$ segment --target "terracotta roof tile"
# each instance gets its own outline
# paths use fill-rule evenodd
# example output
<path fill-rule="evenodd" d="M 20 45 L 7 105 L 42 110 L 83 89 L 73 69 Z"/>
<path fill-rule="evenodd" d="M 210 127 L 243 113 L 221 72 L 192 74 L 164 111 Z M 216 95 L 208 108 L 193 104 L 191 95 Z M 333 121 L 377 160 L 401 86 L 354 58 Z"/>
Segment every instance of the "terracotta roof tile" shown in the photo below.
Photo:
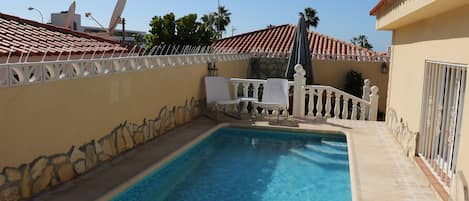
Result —
<path fill-rule="evenodd" d="M 290 51 L 295 32 L 296 26 L 292 25 L 281 25 L 275 27 L 263 29 L 238 35 L 221 39 L 217 41 L 212 45 L 216 48 L 232 48 L 244 53 L 256 51 L 257 49 L 275 53 L 285 53 Z M 386 56 L 385 53 L 382 53 L 366 49 L 348 42 L 343 41 L 315 32 L 309 32 L 308 36 L 311 54 L 314 55 L 324 57 L 337 57 L 339 59 L 346 59 L 351 56 L 358 56 L 358 55 L 371 57 L 380 56 Z"/>
<path fill-rule="evenodd" d="M 376 16 L 376 15 L 379 11 L 383 9 L 393 1 L 391 0 L 381 0 L 371 9 L 369 14 L 372 16 Z"/>
<path fill-rule="evenodd" d="M 47 24 L 40 23 L 33 21 L 1 13 L 0 14 L 0 56 L 9 54 L 10 49 L 12 55 L 18 55 L 29 52 L 31 49 L 31 54 L 36 54 L 43 55 L 46 51 L 49 54 L 58 53 L 61 51 L 71 52 L 80 54 L 88 50 L 92 51 L 96 50 L 97 52 L 110 51 L 108 52 L 127 50 L 127 48 L 120 46 L 119 43 L 103 38 Z"/>

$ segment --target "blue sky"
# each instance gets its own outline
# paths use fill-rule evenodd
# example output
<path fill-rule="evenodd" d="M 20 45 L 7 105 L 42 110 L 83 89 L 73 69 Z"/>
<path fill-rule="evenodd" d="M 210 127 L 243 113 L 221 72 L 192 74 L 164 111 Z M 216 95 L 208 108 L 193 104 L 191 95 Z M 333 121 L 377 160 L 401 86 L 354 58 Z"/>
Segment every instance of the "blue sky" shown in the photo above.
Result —
<path fill-rule="evenodd" d="M 228 28 L 229 31 L 233 25 L 236 29 L 235 34 L 251 31 L 264 28 L 268 25 L 296 24 L 298 19 L 298 12 L 307 7 L 312 7 L 316 9 L 320 18 L 320 22 L 316 31 L 339 39 L 348 41 L 353 37 L 360 34 L 366 34 L 377 51 L 383 51 L 390 45 L 391 32 L 375 31 L 375 19 L 368 14 L 370 10 L 378 0 L 281 0 L 220 0 L 232 13 L 232 22 Z M 156 15 L 163 15 L 169 12 L 174 12 L 177 17 L 190 13 L 197 13 L 199 17 L 203 14 L 217 10 L 217 0 L 127 0 L 123 15 L 126 19 L 128 29 L 148 31 L 150 19 Z M 39 13 L 26 10 L 30 5 L 42 11 L 45 21 L 50 21 L 50 13 L 62 11 L 67 9 L 72 0 L 0 0 L 0 12 L 34 20 L 40 21 Z M 83 16 L 85 12 L 90 12 L 103 24 L 107 26 L 114 7 L 117 0 L 77 0 L 76 12 L 82 15 L 82 25 L 95 26 L 93 22 Z M 226 34 L 231 36 L 231 30 Z"/>

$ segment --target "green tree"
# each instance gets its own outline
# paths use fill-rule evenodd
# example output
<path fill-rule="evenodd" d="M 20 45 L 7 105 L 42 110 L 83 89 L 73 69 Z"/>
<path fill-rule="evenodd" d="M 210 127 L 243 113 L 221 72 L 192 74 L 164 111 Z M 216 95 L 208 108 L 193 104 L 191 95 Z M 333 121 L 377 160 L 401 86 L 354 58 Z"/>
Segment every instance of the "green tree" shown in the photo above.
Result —
<path fill-rule="evenodd" d="M 206 14 L 201 17 L 202 23 L 206 25 L 207 28 L 217 33 L 217 38 L 221 38 L 222 37 L 222 33 L 226 31 L 226 27 L 231 23 L 231 17 L 230 19 L 231 13 L 228 9 L 223 6 L 219 6 L 221 7 L 218 7 L 218 12 L 212 12 L 208 14 Z"/>
<path fill-rule="evenodd" d="M 138 47 L 139 46 L 143 44 L 145 40 L 145 36 L 141 34 L 136 34 L 134 35 L 135 43 Z"/>
<path fill-rule="evenodd" d="M 310 7 L 308 7 L 304 9 L 304 12 L 301 12 L 299 13 L 306 17 L 305 18 L 306 26 L 309 31 L 310 27 L 316 28 L 318 25 L 320 20 L 318 16 L 316 15 L 318 14 L 316 10 Z"/>
<path fill-rule="evenodd" d="M 223 6 L 219 6 L 221 7 L 218 7 L 218 11 L 219 12 L 215 13 L 215 23 L 216 29 L 218 33 L 221 33 L 226 31 L 226 27 L 231 23 L 231 17 L 230 19 L 231 13 L 230 11 Z M 221 35 L 219 35 L 219 38 L 221 38 Z"/>
<path fill-rule="evenodd" d="M 197 21 L 197 14 L 189 14 L 180 18 L 176 20 L 174 13 L 170 13 L 162 17 L 158 16 L 153 17 L 150 23 L 150 33 L 146 35 L 147 48 L 152 48 L 153 46 L 162 44 L 165 45 L 208 45 L 212 44 L 215 39 L 215 35 L 214 31 L 209 29 L 202 23 Z"/>
<path fill-rule="evenodd" d="M 345 92 L 347 92 L 355 96 L 360 97 L 362 96 L 363 87 L 364 81 L 364 79 L 361 73 L 353 70 L 350 70 L 346 75 L 345 80 L 345 84 L 344 88 Z"/>
<path fill-rule="evenodd" d="M 150 33 L 146 35 L 147 44 L 149 47 L 153 47 L 154 45 L 165 44 L 173 44 L 176 40 L 176 24 L 175 17 L 174 13 L 171 12 L 162 17 L 161 16 L 157 16 L 153 17 L 150 23 Z"/>
<path fill-rule="evenodd" d="M 357 37 L 353 37 L 353 39 L 351 41 L 353 44 L 358 45 L 364 48 L 369 49 L 373 49 L 373 47 L 371 43 L 369 43 L 368 38 L 368 37 L 364 35 L 360 35 Z"/>

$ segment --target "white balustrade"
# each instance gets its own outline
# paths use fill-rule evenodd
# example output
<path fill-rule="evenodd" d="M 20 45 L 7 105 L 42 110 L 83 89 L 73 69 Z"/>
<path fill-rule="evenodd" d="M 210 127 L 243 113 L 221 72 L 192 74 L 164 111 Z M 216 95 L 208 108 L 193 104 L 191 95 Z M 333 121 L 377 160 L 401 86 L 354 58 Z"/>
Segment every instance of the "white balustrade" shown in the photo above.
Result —
<path fill-rule="evenodd" d="M 314 85 L 307 85 L 305 86 L 299 85 L 298 89 L 304 87 L 305 91 L 301 93 L 309 95 L 308 108 L 307 116 L 322 117 L 328 118 L 332 116 L 337 119 L 367 120 L 371 120 L 375 121 L 377 118 L 379 96 L 378 95 L 378 88 L 375 86 L 365 89 L 370 91 L 368 100 L 354 96 L 345 92 L 330 86 Z M 298 112 L 304 112 L 305 107 L 301 105 L 305 103 L 305 98 L 300 96 L 294 96 L 294 104 L 299 104 Z M 305 77 L 295 77 L 295 84 L 298 84 L 297 79 L 301 80 Z M 301 73 L 303 69 L 295 67 L 295 71 Z M 369 84 L 369 80 L 366 80 L 367 84 Z M 295 89 L 298 85 L 294 85 Z M 349 104 L 351 101 L 351 109 Z M 294 109 L 295 105 L 293 105 Z"/>
<path fill-rule="evenodd" d="M 136 56 L 113 58 L 85 59 L 62 61 L 51 61 L 37 62 L 0 64 L 0 87 L 18 86 L 53 81 L 109 75 L 116 73 L 122 73 L 126 72 L 137 71 L 182 65 L 201 64 L 205 64 L 208 62 L 219 62 L 250 59 L 250 54 L 228 54 L 224 53 L 219 55 L 207 54 L 163 55 L 141 56 Z"/>
<path fill-rule="evenodd" d="M 314 85 L 307 85 L 302 87 L 300 85 L 298 95 L 295 96 L 296 85 L 297 80 L 289 82 L 290 87 L 294 87 L 293 116 L 300 117 L 305 116 L 304 112 L 306 107 L 308 111 L 306 116 L 315 117 L 322 117 L 326 118 L 331 117 L 338 119 L 365 120 L 371 120 L 375 121 L 377 118 L 377 112 L 379 96 L 378 95 L 378 88 L 375 86 L 371 87 L 369 97 L 370 101 L 357 97 L 330 86 Z M 234 88 L 234 97 L 237 98 L 241 97 L 254 98 L 258 100 L 262 100 L 262 92 L 259 97 L 258 95 L 261 91 L 262 87 L 266 82 L 266 80 L 254 79 L 250 79 L 230 78 L 231 82 Z M 241 110 L 243 112 L 247 112 L 247 104 L 245 104 Z M 261 114 L 266 115 L 272 115 L 267 111 L 262 111 Z M 307 105 L 305 104 L 306 95 L 310 98 Z M 276 114 L 280 111 L 272 111 L 272 114 Z M 242 92 L 243 94 L 238 97 L 238 92 Z M 299 105 L 299 107 L 295 108 L 295 104 Z M 299 76 L 304 75 L 300 73 Z M 301 84 L 303 82 L 297 82 Z M 251 91 L 249 87 L 252 87 Z M 295 116 L 295 110 L 297 113 Z M 249 94 L 250 91 L 253 93 Z"/>
<path fill-rule="evenodd" d="M 231 78 L 230 80 L 232 84 L 234 90 L 232 91 L 234 92 L 233 97 L 236 98 L 242 97 L 245 98 L 253 98 L 257 100 L 262 100 L 262 92 L 263 87 L 266 82 L 266 80 L 256 79 L 247 79 L 235 78 Z M 247 107 L 248 104 L 244 103 L 242 109 L 241 107 L 241 111 L 242 113 L 246 113 L 248 112 Z M 243 94 L 239 97 L 238 94 L 240 87 Z M 289 82 L 289 86 L 291 87 L 293 86 L 293 82 Z M 262 114 L 266 114 L 269 112 L 267 111 L 262 111 Z M 253 91 L 252 92 L 250 96 L 249 91 Z M 252 87 L 252 90 L 249 90 L 250 87 Z M 261 96 L 259 96 L 259 92 L 260 94 Z"/>

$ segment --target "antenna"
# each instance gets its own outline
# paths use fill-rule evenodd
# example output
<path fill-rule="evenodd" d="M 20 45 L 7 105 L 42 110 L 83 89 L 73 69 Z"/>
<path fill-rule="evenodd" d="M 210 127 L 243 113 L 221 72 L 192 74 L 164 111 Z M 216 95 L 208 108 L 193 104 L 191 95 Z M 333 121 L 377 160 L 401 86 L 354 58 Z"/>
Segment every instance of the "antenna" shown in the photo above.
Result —
<path fill-rule="evenodd" d="M 76 3 L 74 0 L 69 7 L 68 12 L 67 10 L 67 15 L 65 19 L 63 27 L 66 28 L 74 29 L 73 23 L 75 14 Z"/>
<path fill-rule="evenodd" d="M 99 25 L 103 30 L 108 31 L 100 22 L 99 24 L 99 21 L 91 15 L 93 14 L 89 12 L 86 12 L 85 15 L 87 18 L 91 18 L 91 20 L 93 20 L 97 25 L 98 23 L 98 27 Z"/>
<path fill-rule="evenodd" d="M 121 22 L 121 15 L 125 6 L 126 2 L 126 0 L 118 0 L 118 1 L 114 9 L 109 25 L 109 33 L 112 33 L 117 25 L 117 24 Z"/>

